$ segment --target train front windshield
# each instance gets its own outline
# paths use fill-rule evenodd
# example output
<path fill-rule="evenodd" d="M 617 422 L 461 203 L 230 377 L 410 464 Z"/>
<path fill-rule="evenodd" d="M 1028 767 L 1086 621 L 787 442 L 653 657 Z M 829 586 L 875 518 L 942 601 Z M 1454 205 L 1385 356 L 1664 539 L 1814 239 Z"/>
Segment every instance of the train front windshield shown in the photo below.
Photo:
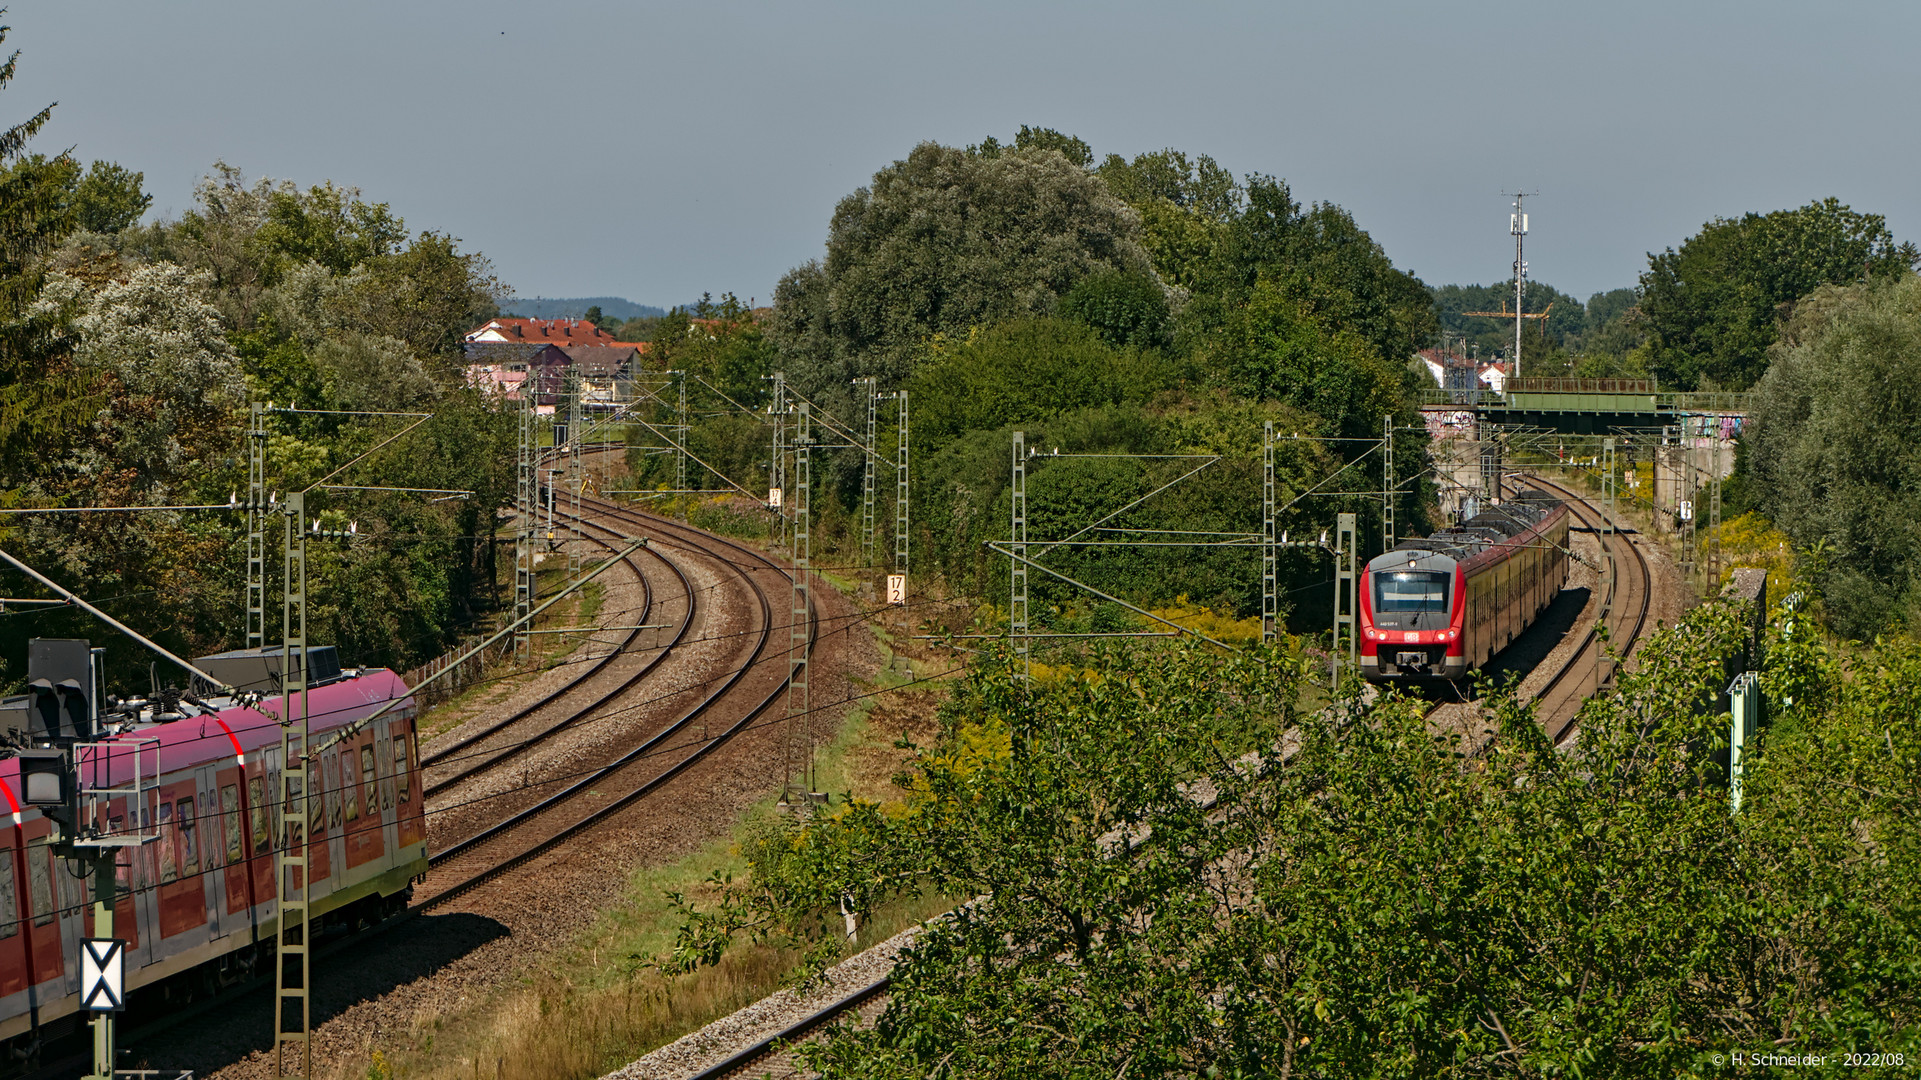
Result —
<path fill-rule="evenodd" d="M 1375 610 L 1377 615 L 1388 616 L 1430 613 L 1444 614 L 1449 610 L 1448 591 L 1452 575 L 1447 573 L 1412 571 L 1384 571 L 1375 573 Z"/>

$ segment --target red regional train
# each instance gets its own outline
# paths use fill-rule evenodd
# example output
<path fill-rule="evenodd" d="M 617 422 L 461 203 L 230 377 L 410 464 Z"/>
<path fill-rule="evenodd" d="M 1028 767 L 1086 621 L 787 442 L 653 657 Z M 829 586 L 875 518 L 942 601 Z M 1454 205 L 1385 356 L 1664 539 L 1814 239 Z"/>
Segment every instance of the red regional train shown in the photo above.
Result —
<path fill-rule="evenodd" d="M 1566 505 L 1545 492 L 1528 491 L 1427 538 L 1406 540 L 1368 563 L 1360 592 L 1360 653 L 1364 677 L 1377 682 L 1424 679 L 1458 679 L 1482 665 L 1514 639 L 1553 600 L 1566 582 L 1569 515 Z"/>
<path fill-rule="evenodd" d="M 271 692 L 253 708 L 231 698 L 122 703 L 133 723 L 117 740 L 159 740 L 159 784 L 146 797 L 158 840 L 120 850 L 113 936 L 127 940 L 125 987 L 130 996 L 182 1000 L 271 971 L 277 916 L 275 865 L 281 756 L 280 696 Z M 427 868 L 424 802 L 415 732 L 416 707 L 404 682 L 389 669 L 340 670 L 330 647 L 310 650 L 310 763 L 323 782 L 309 824 L 313 932 L 371 923 L 402 908 Z M 0 814 L 11 813 L 10 826 L 0 826 L 0 1040 L 15 1065 L 31 1058 L 42 1040 L 64 1034 L 80 1022 L 78 943 L 92 928 L 91 881 L 49 848 L 54 823 L 22 802 L 18 759 L 0 760 Z M 243 687 L 227 670 L 277 668 L 277 648 L 200 657 L 196 664 Z M 124 797 L 108 804 L 108 823 L 125 822 Z M 401 704 L 369 723 L 364 721 L 398 698 Z M 24 699 L 9 699 L 5 708 L 22 710 Z"/>

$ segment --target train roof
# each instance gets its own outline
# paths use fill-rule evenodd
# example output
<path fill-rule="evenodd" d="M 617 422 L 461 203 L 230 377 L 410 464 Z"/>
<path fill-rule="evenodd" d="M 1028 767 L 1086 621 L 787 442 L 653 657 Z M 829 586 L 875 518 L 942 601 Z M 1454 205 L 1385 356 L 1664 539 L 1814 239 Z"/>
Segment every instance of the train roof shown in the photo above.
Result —
<path fill-rule="evenodd" d="M 280 742 L 282 698 L 275 693 L 249 705 L 229 697 L 202 698 L 205 708 L 183 701 L 180 718 L 135 725 L 132 730 L 114 738 L 132 740 L 159 739 L 161 767 L 168 772 L 256 753 Z M 323 749 L 331 733 L 370 717 L 396 699 L 407 698 L 411 692 L 399 676 L 387 668 L 351 670 L 330 683 L 307 691 L 308 724 L 312 750 Z M 0 759 L 0 782 L 14 783 L 19 775 L 17 758 Z M 130 771 L 130 763 L 121 768 L 116 754 L 115 774 Z M 117 775 L 114 783 L 124 782 L 126 777 Z"/>
<path fill-rule="evenodd" d="M 1397 552 L 1420 552 L 1450 557 L 1458 561 L 1466 561 L 1493 547 L 1524 533 L 1540 524 L 1562 505 L 1561 500 L 1546 492 L 1528 489 L 1499 504 L 1487 506 L 1472 518 L 1424 538 L 1404 540 L 1374 561 L 1394 562 Z"/>

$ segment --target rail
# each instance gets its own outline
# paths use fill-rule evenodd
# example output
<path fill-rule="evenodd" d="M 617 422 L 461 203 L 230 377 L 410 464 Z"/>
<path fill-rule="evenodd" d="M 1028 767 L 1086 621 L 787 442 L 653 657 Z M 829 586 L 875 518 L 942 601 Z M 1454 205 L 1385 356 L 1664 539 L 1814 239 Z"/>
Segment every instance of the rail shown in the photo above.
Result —
<path fill-rule="evenodd" d="M 773 637 L 772 607 L 766 589 L 742 568 L 721 557 L 753 590 L 760 610 L 761 634 L 748 660 L 712 689 L 704 698 L 655 735 L 605 765 L 574 779 L 565 789 L 508 818 L 435 853 L 431 864 L 437 867 L 483 847 L 586 792 L 598 793 L 596 785 L 659 752 L 671 741 L 685 736 L 699 718 L 740 684 L 750 672 L 785 654 Z M 482 869 L 416 903 L 409 910 L 418 912 L 438 907 L 535 858 L 652 793 L 740 733 L 780 701 L 785 691 L 784 679 L 747 707 L 725 730 L 680 745 L 691 745 L 687 752 L 623 795 L 595 802 L 595 810 L 503 858 L 486 859 Z M 759 552 L 676 521 L 594 499 L 582 499 L 598 516 L 620 519 L 655 530 L 693 534 L 694 539 L 660 537 L 661 542 L 714 556 L 713 546 L 731 548 L 784 577 L 790 572 Z M 806 647 L 810 652 L 818 641 L 819 615 L 810 605 Z"/>

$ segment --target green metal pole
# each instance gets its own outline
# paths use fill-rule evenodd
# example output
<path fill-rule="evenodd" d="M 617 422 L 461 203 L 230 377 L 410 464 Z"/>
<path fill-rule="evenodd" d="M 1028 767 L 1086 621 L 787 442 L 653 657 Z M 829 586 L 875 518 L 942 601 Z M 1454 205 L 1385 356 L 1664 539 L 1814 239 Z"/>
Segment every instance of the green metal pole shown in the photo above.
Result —
<path fill-rule="evenodd" d="M 113 935 L 115 892 L 115 848 L 97 849 L 92 856 L 94 895 L 92 938 L 111 939 Z M 114 1064 L 114 1013 L 110 1011 L 95 1012 L 92 1020 L 94 1039 L 94 1072 L 87 1080 L 113 1080 Z"/>

